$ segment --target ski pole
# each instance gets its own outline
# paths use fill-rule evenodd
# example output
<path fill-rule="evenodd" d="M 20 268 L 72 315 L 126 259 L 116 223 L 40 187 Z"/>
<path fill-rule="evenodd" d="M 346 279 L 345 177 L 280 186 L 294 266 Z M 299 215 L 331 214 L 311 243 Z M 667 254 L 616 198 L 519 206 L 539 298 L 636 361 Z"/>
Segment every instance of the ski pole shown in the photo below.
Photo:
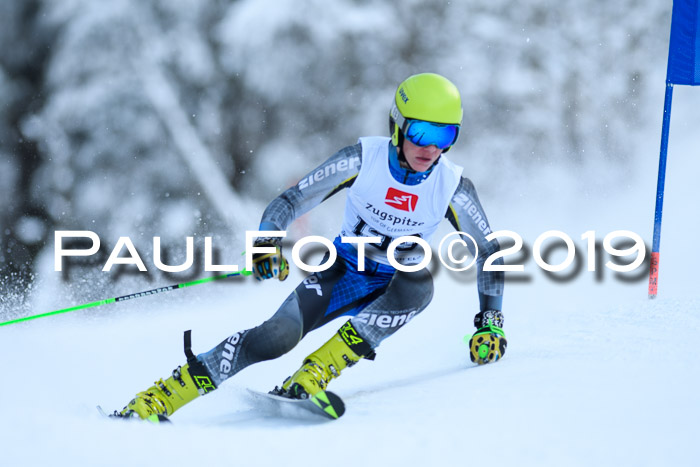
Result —
<path fill-rule="evenodd" d="M 100 306 L 106 304 L 125 301 L 146 296 L 148 296 L 173 290 L 197 285 L 222 279 L 238 276 L 249 276 L 253 272 L 246 270 L 230 273 L 167 286 L 149 290 L 92 302 L 76 306 L 30 316 L 15 319 L 3 322 L 0 322 L 0 326 L 8 325 L 63 313 Z"/>

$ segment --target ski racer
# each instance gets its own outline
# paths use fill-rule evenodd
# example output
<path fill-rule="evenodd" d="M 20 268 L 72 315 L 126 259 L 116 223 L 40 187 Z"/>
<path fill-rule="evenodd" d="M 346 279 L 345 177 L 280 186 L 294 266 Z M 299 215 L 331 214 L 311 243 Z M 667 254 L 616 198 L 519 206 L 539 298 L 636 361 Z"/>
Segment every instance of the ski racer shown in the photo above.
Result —
<path fill-rule="evenodd" d="M 428 269 L 408 273 L 394 268 L 387 259 L 387 248 L 392 239 L 404 236 L 417 236 L 429 241 L 442 219 L 446 217 L 456 230 L 470 234 L 478 244 L 477 280 L 480 309 L 474 319 L 476 331 L 470 342 L 470 359 L 479 364 L 494 362 L 504 355 L 507 343 L 503 330 L 502 298 L 504 278 L 502 272 L 483 271 L 484 260 L 499 249 L 498 241 L 484 239 L 491 231 L 472 182 L 461 175 L 463 168 L 454 164 L 444 155 L 458 139 L 463 113 L 460 95 L 455 85 L 442 75 L 425 73 L 410 76 L 397 87 L 390 113 L 390 137 L 362 137 L 357 144 L 343 148 L 271 202 L 262 215 L 259 231 L 283 231 L 298 217 L 342 190 L 348 190 L 342 230 L 333 243 L 339 256 L 329 269 L 309 274 L 287 298 L 272 317 L 257 327 L 235 333 L 207 352 L 194 356 L 186 339 L 187 363 L 176 368 L 169 377 L 138 393 L 116 416 L 145 418 L 170 415 L 189 402 L 212 391 L 247 366 L 279 357 L 294 348 L 306 334 L 343 315 L 351 317 L 325 344 L 305 358 L 300 368 L 274 392 L 289 398 L 309 398 L 320 392 L 345 369 L 364 359 L 373 359 L 378 346 L 428 306 L 433 296 L 433 280 Z M 289 268 L 278 237 L 266 237 L 255 240 L 255 247 L 268 247 L 271 253 L 253 254 L 253 274 L 259 280 L 288 278 Z M 405 242 L 396 251 L 395 259 L 402 265 L 418 264 L 423 256 L 422 247 Z M 365 253 L 364 268 L 358 262 L 358 244 L 347 242 L 352 237 L 379 237 L 379 242 L 362 245 Z"/>

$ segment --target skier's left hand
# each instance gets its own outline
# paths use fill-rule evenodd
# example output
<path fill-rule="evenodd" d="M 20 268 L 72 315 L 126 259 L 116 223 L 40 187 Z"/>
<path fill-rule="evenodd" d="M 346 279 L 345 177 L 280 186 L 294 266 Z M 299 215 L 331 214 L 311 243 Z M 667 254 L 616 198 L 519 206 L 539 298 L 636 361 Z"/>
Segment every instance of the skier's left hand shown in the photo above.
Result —
<path fill-rule="evenodd" d="M 507 342 L 503 328 L 503 316 L 501 312 L 496 310 L 487 310 L 479 313 L 475 316 L 474 323 L 477 328 L 476 333 L 469 339 L 470 355 L 471 361 L 481 365 L 497 361 L 504 356 L 507 346 Z"/>

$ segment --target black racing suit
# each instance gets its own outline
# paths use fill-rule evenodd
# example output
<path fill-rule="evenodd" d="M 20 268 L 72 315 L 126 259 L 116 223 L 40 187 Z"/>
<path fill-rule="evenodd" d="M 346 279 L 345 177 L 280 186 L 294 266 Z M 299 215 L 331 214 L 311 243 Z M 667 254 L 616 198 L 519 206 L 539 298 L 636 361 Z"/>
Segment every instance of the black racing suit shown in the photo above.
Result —
<path fill-rule="evenodd" d="M 257 327 L 234 334 L 209 351 L 198 356 L 207 368 L 217 386 L 250 364 L 279 357 L 289 351 L 309 332 L 342 315 L 352 316 L 351 321 L 358 333 L 374 348 L 427 307 L 433 296 L 433 280 L 427 269 L 411 273 L 399 271 L 390 266 L 365 259 L 365 272 L 357 271 L 357 252 L 352 245 L 340 243 L 337 238 L 334 243 L 338 252 L 338 258 L 332 267 L 322 272 L 312 273 L 291 293 L 272 317 Z M 286 230 L 291 222 L 339 191 L 352 185 L 360 170 L 362 160 L 362 146 L 357 144 L 342 149 L 271 202 L 263 213 L 260 230 Z M 483 272 L 484 260 L 500 249 L 497 240 L 487 242 L 485 238 L 491 231 L 472 182 L 463 176 L 452 198 L 445 216 L 457 230 L 467 233 L 476 240 L 479 253 L 477 257 L 477 283 L 481 310 L 501 310 L 504 277 L 502 272 Z M 392 175 L 403 184 L 418 183 L 428 175 L 400 168 L 395 151 L 391 146 L 389 162 Z M 503 264 L 500 259 L 493 264 Z"/>

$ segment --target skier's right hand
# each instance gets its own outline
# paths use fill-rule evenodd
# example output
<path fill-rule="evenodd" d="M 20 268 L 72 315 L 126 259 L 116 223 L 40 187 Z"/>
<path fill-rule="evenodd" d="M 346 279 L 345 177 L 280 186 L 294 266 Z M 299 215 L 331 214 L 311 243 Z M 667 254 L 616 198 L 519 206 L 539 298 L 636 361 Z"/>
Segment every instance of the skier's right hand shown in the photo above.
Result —
<path fill-rule="evenodd" d="M 253 266 L 253 275 L 259 281 L 276 277 L 281 281 L 285 280 L 288 276 L 289 272 L 289 265 L 282 253 L 279 239 L 275 238 L 258 238 L 254 243 L 254 247 L 271 247 L 275 248 L 275 253 L 255 253 L 252 258 Z"/>

